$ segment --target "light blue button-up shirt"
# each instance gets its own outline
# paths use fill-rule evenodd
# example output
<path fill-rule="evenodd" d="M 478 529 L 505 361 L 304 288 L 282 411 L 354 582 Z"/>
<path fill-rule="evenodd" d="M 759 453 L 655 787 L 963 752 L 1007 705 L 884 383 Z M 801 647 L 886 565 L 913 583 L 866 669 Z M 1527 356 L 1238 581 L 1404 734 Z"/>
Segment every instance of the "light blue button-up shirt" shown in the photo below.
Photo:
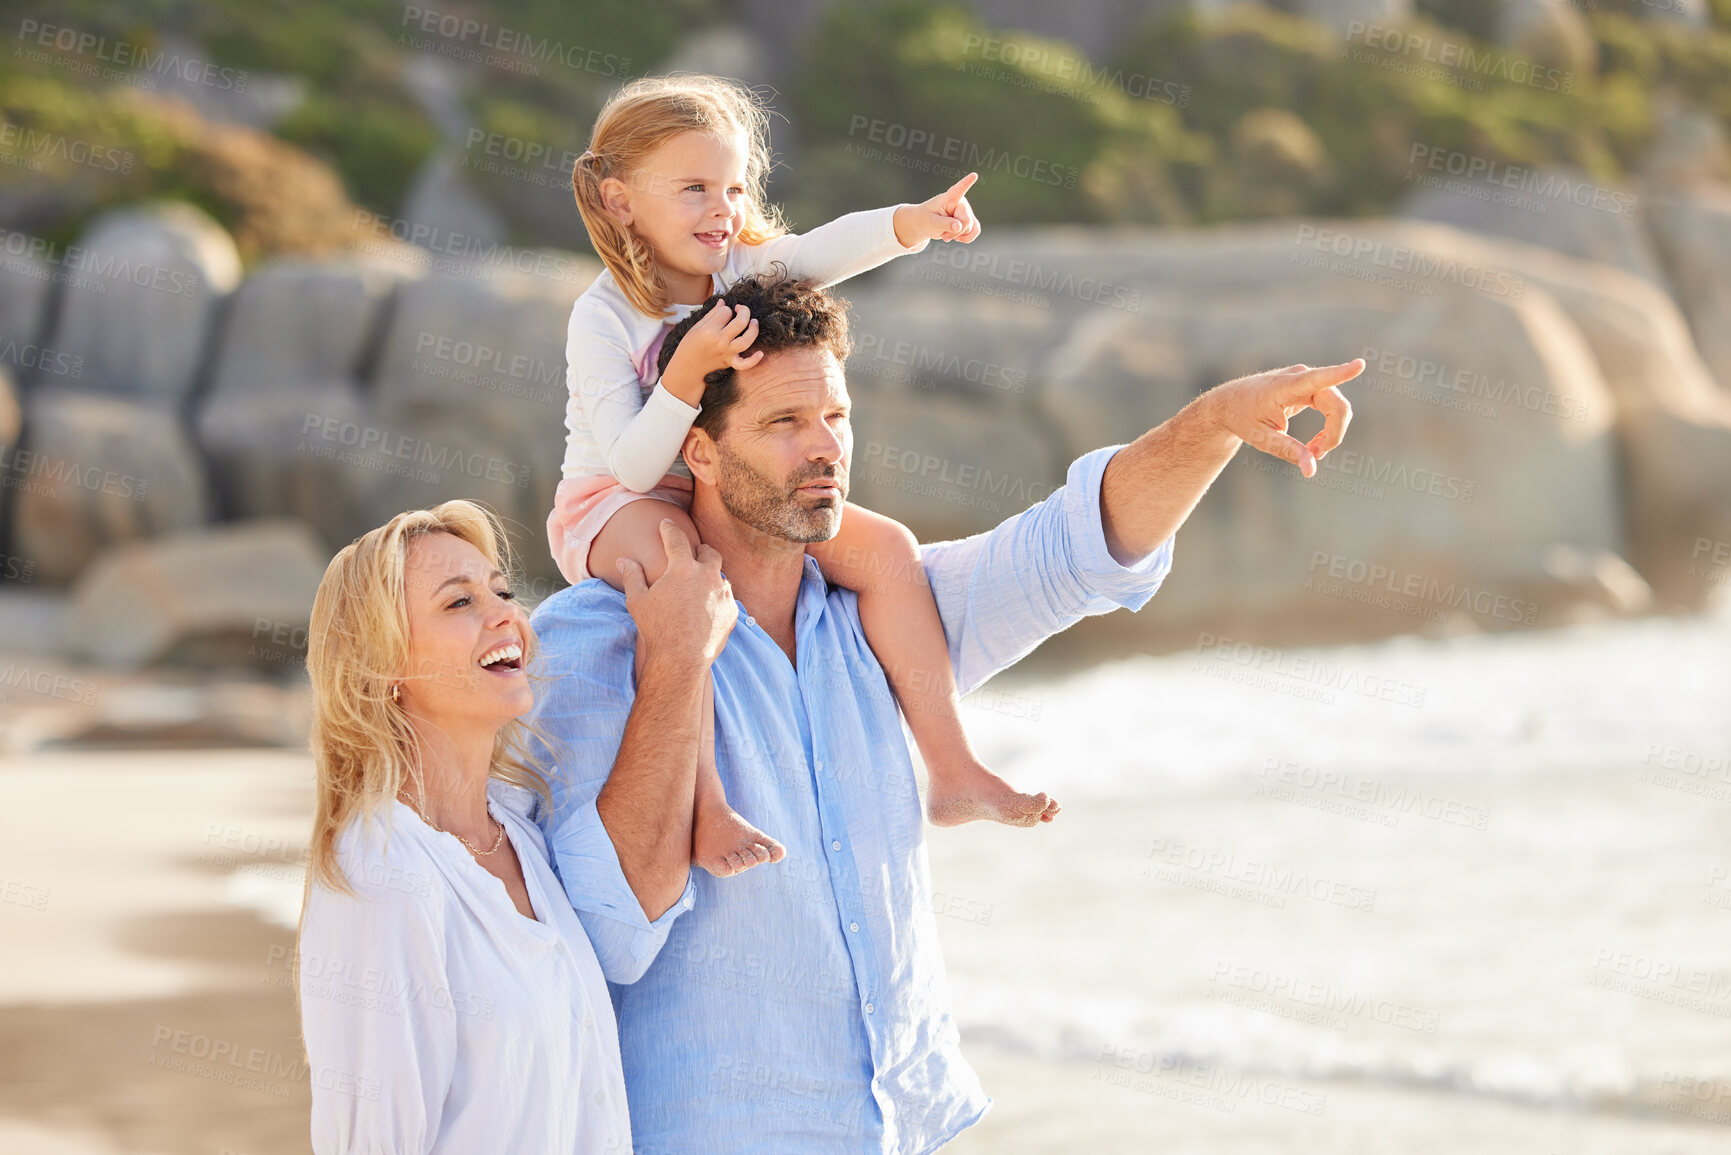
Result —
<path fill-rule="evenodd" d="M 615 999 L 634 1143 L 638 1153 L 929 1152 L 978 1120 L 991 1103 L 959 1049 L 934 917 L 921 810 L 908 742 L 888 683 L 864 636 L 853 592 L 827 587 L 814 560 L 807 558 L 795 616 L 797 666 L 744 611 L 714 669 L 717 761 L 728 800 L 741 815 L 786 846 L 786 858 L 721 881 L 694 869 L 683 898 L 651 924 L 626 881 L 594 803 L 617 755 L 633 699 L 635 626 L 619 592 L 595 578 L 547 598 L 532 615 L 544 658 L 534 719 L 566 748 L 553 757 L 555 807 L 543 821 L 563 885 L 595 948 Z M 1135 566 L 1122 567 L 1107 552 L 1099 507 L 1100 480 L 1114 448 L 1075 461 L 1064 488 L 985 534 L 921 548 L 963 693 L 1083 616 L 1145 605 L 1170 568 L 1171 541 Z"/>

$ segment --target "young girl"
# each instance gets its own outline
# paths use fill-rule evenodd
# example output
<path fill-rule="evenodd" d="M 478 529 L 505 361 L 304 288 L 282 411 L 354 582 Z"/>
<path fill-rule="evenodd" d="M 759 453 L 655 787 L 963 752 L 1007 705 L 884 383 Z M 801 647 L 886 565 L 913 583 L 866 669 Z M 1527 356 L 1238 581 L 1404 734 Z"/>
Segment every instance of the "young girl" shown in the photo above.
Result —
<path fill-rule="evenodd" d="M 667 565 L 658 523 L 670 516 L 694 544 L 700 538 L 688 515 L 693 482 L 679 454 L 702 400 L 704 374 L 727 366 L 748 370 L 763 354 L 749 354 L 758 322 L 719 303 L 682 342 L 657 381 L 657 355 L 665 334 L 706 300 L 745 274 L 781 264 L 789 274 L 826 286 L 923 247 L 930 239 L 970 242 L 980 231 L 965 197 L 974 173 L 925 203 L 851 214 L 799 236 L 789 235 L 761 196 L 768 161 L 767 114 L 749 89 L 714 77 L 640 79 L 622 88 L 603 108 L 572 177 L 577 206 L 606 269 L 574 305 L 568 332 L 567 452 L 548 527 L 550 546 L 564 576 L 574 583 L 595 575 L 620 588 L 619 559 L 635 559 L 653 583 Z M 987 818 L 1022 827 L 1053 819 L 1059 807 L 1045 795 L 1020 793 L 978 761 L 963 729 L 945 635 L 910 532 L 894 521 L 848 503 L 835 539 L 808 547 L 829 581 L 857 592 L 861 622 L 904 711 L 929 773 L 929 819 L 940 826 Z M 705 704 L 705 732 L 695 798 L 693 861 L 719 878 L 783 856 L 783 847 L 730 809 L 713 760 L 713 707 Z"/>

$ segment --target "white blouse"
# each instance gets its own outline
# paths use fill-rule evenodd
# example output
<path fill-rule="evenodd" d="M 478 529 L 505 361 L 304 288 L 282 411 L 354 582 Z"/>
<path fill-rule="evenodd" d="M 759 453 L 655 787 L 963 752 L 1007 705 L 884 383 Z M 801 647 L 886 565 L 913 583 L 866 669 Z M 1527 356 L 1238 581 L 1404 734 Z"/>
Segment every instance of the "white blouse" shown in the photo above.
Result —
<path fill-rule="evenodd" d="M 340 861 L 358 898 L 313 885 L 306 903 L 300 938 L 301 1015 L 312 1091 L 311 1143 L 317 1155 L 352 1155 L 631 1152 L 630 1129 L 614 1013 L 597 958 L 549 862 L 541 832 L 530 817 L 535 796 L 497 780 L 489 782 L 489 810 L 504 826 L 519 859 L 536 921 L 519 914 L 501 881 L 482 868 L 454 836 L 434 830 L 400 800 L 391 802 L 389 838 L 382 817 L 353 822 L 337 840 Z"/>

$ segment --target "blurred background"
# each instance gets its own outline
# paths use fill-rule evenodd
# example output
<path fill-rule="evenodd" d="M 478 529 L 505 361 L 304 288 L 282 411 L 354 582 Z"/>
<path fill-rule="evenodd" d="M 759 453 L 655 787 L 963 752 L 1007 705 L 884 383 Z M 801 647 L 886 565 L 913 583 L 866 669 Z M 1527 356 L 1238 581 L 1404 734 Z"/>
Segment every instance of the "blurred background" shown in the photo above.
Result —
<path fill-rule="evenodd" d="M 386 0 L 10 0 L 0 4 L 0 1118 L 4 1152 L 304 1152 L 310 1087 L 296 1028 L 293 945 L 312 801 L 303 664 L 310 597 L 333 550 L 399 511 L 458 496 L 486 500 L 510 522 L 526 599 L 560 588 L 542 530 L 562 459 L 565 318 L 598 269 L 570 197 L 569 172 L 603 100 L 633 76 L 703 70 L 764 87 L 774 111 L 771 195 L 798 230 L 852 210 L 929 197 L 972 170 L 982 238 L 908 257 L 840 287 L 854 313 L 852 496 L 934 540 L 980 531 L 1050 494 L 1080 452 L 1133 438 L 1218 381 L 1272 366 L 1365 358 L 1350 438 L 1314 478 L 1244 450 L 1179 536 L 1174 573 L 1144 612 L 1088 620 L 967 699 L 968 728 L 997 769 L 1066 803 L 1051 829 L 933 832 L 934 899 L 966 1049 L 998 1104 L 957 1152 L 1716 1152 L 1731 1137 L 1731 344 L 1731 0 L 1120 0 L 917 2 Z"/>

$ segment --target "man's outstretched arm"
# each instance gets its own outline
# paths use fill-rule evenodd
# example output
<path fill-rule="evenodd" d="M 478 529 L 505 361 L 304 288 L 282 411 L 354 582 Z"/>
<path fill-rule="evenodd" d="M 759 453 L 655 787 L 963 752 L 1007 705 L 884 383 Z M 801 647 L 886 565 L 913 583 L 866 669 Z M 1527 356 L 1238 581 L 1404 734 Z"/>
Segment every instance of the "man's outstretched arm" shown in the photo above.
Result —
<path fill-rule="evenodd" d="M 1358 362 L 1316 370 L 1296 366 L 1239 379 L 1210 391 L 1131 445 L 1094 451 L 1071 464 L 1066 484 L 1051 496 L 983 534 L 922 547 L 922 560 L 940 610 L 959 687 L 963 694 L 1027 654 L 1044 639 L 1086 617 L 1120 608 L 1137 610 L 1154 595 L 1171 564 L 1173 535 L 1243 441 L 1298 465 L 1307 477 L 1315 473 L 1315 457 L 1337 447 L 1350 419 L 1350 408 L 1336 387 L 1363 369 Z M 1306 446 L 1285 434 L 1286 420 L 1308 406 L 1320 409 L 1326 417 L 1325 429 Z"/>
<path fill-rule="evenodd" d="M 1242 443 L 1297 465 L 1306 478 L 1315 475 L 1317 461 L 1340 444 L 1351 418 L 1351 406 L 1337 386 L 1356 377 L 1365 368 L 1362 359 L 1343 364 L 1316 368 L 1298 365 L 1248 376 L 1220 385 L 1198 397 L 1176 415 L 1117 452 L 1107 466 L 1101 482 L 1100 511 L 1108 549 L 1119 564 L 1130 565 L 1150 554 L 1177 531 Z M 1325 418 L 1324 428 L 1306 444 L 1286 434 L 1288 420 L 1306 408 L 1316 408 Z"/>

